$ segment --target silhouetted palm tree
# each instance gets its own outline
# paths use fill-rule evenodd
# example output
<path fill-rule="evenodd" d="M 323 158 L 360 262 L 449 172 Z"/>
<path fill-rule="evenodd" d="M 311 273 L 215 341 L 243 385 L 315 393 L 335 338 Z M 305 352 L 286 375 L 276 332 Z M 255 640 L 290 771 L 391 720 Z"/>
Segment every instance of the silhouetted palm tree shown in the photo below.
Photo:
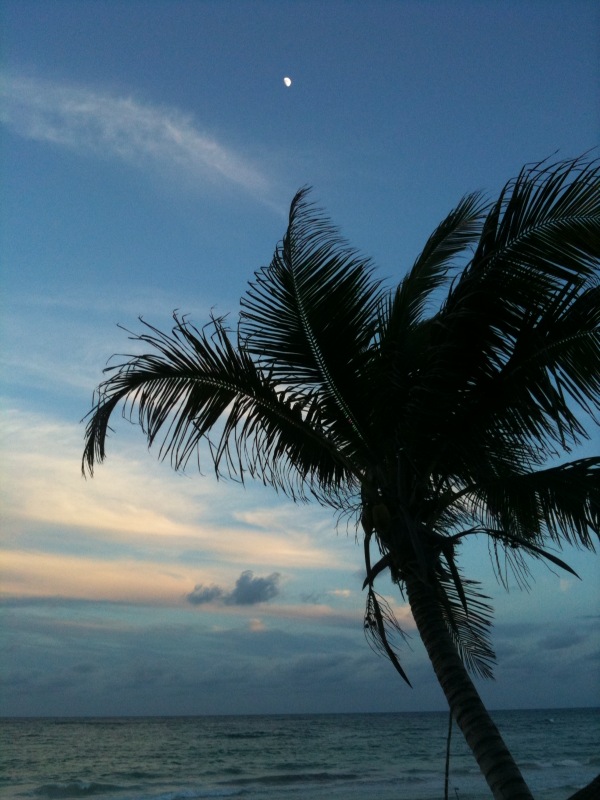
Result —
<path fill-rule="evenodd" d="M 159 453 L 178 470 L 204 453 L 219 475 L 252 476 L 296 499 L 310 498 L 361 521 L 364 539 L 367 605 L 364 628 L 373 645 L 388 655 L 405 680 L 394 639 L 399 630 L 389 607 L 373 587 L 377 576 L 386 569 L 410 605 L 420 635 L 453 714 L 496 798 L 530 798 L 529 790 L 467 673 L 491 676 L 494 655 L 489 638 L 491 609 L 476 583 L 463 576 L 457 561 L 471 537 L 487 537 L 501 581 L 510 567 L 521 580 L 527 576 L 527 559 L 545 559 L 563 568 L 570 568 L 544 548 L 565 543 L 593 549 L 592 535 L 600 529 L 600 456 L 559 463 L 555 460 L 589 437 L 583 419 L 596 425 L 600 399 L 600 164 L 590 158 L 525 167 L 492 204 L 477 194 L 467 195 L 432 234 L 414 265 L 397 287 L 389 291 L 374 277 L 371 263 L 350 249 L 302 189 L 293 200 L 286 233 L 269 266 L 258 271 L 243 298 L 238 327 L 231 331 L 224 318 L 215 317 L 201 330 L 176 314 L 174 330 L 166 334 L 149 325 L 136 339 L 150 350 L 109 368 L 88 418 L 83 466 L 91 473 L 96 462 L 104 460 L 108 423 L 117 405 L 138 420 L 151 445 L 159 438 Z"/>

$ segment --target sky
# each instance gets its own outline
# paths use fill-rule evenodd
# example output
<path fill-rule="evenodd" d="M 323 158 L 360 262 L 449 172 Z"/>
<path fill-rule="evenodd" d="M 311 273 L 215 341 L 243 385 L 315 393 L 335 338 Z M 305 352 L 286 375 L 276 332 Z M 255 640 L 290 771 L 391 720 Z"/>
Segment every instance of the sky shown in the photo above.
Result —
<path fill-rule="evenodd" d="M 140 331 L 139 317 L 168 329 L 175 308 L 201 326 L 212 312 L 235 315 L 253 272 L 268 263 L 285 229 L 286 212 L 296 190 L 305 185 L 356 249 L 373 257 L 379 277 L 392 287 L 413 263 L 430 232 L 467 192 L 481 190 L 491 197 L 526 164 L 550 157 L 575 157 L 598 146 L 600 127 L 600 6 L 583 1 L 288 2 L 284 0 L 212 1 L 4 0 L 2 10 L 1 102 L 1 455 L 2 553 L 0 561 L 2 715 L 103 715 L 439 711 L 446 707 L 402 597 L 392 585 L 379 584 L 410 638 L 400 655 L 414 688 L 404 685 L 388 662 L 371 651 L 363 635 L 362 553 L 351 530 L 318 506 L 295 505 L 262 486 L 217 482 L 210 472 L 175 474 L 148 449 L 140 430 L 117 417 L 106 462 L 86 481 L 80 471 L 85 416 L 108 359 L 132 347 L 123 328 Z M 498 658 L 495 681 L 476 682 L 489 708 L 540 708 L 600 705 L 598 557 L 572 549 L 561 553 L 583 580 L 534 564 L 532 589 L 504 591 L 494 577 L 485 543 L 475 543 L 463 551 L 466 576 L 482 581 L 496 608 L 493 639 Z M 598 453 L 598 436 L 585 453 Z"/>

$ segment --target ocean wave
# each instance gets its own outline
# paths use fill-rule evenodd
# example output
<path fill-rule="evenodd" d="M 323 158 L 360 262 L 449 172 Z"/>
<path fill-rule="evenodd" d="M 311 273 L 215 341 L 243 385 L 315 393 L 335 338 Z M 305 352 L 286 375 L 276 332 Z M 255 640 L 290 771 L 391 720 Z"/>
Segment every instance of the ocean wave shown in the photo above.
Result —
<path fill-rule="evenodd" d="M 267 774 L 255 777 L 251 777 L 235 779 L 231 783 L 241 786 L 247 786 L 252 784 L 271 785 L 288 785 L 302 783 L 322 783 L 340 781 L 355 781 L 360 777 L 358 774 L 349 772 L 345 773 L 321 771 L 319 772 L 285 773 L 277 774 Z"/>
<path fill-rule="evenodd" d="M 558 759 L 554 761 L 545 761 L 533 760 L 520 762 L 520 767 L 525 770 L 539 770 L 556 769 L 557 767 L 574 768 L 580 768 L 583 766 L 581 761 L 574 759 Z"/>
<path fill-rule="evenodd" d="M 124 787 L 108 784 L 84 781 L 74 781 L 65 783 L 54 783 L 42 785 L 33 790 L 32 794 L 37 797 L 48 798 L 55 800 L 59 800 L 62 798 L 72 798 L 87 797 L 99 794 L 118 791 L 122 790 Z"/>
<path fill-rule="evenodd" d="M 224 788 L 206 788 L 200 789 L 190 788 L 181 789 L 154 796 L 151 800 L 209 800 L 213 798 L 238 797 L 244 794 L 244 790 Z"/>
<path fill-rule="evenodd" d="M 528 761 L 519 761 L 519 767 L 523 770 L 542 770 L 552 768 L 552 762 L 545 762 L 534 760 L 530 760 Z"/>

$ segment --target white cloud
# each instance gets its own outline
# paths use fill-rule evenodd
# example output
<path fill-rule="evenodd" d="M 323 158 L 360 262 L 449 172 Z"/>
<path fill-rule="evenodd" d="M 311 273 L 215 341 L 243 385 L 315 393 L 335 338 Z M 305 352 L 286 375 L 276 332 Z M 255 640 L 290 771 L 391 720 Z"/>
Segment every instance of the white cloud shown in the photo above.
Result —
<path fill-rule="evenodd" d="M 121 159 L 134 165 L 151 164 L 162 169 L 166 167 L 191 177 L 218 180 L 239 186 L 255 194 L 266 194 L 270 183 L 258 170 L 235 152 L 199 130 L 193 118 L 173 108 L 152 106 L 133 99 L 84 87 L 24 76 L 6 75 L 1 84 L 2 106 L 0 110 L 0 120 L 15 133 L 25 138 L 52 144 L 80 152 Z"/>

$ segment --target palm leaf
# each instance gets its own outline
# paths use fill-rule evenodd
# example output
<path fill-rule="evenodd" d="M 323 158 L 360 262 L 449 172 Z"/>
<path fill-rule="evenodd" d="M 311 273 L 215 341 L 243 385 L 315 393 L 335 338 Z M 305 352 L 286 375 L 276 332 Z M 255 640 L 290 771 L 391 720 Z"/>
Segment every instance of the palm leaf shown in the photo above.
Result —
<path fill-rule="evenodd" d="M 398 673 L 408 685 L 412 686 L 401 664 L 397 653 L 398 645 L 397 640 L 400 639 L 406 642 L 407 636 L 400 626 L 390 606 L 385 599 L 370 586 L 368 591 L 364 622 L 365 635 L 370 646 L 375 652 L 389 659 Z"/>
<path fill-rule="evenodd" d="M 485 221 L 481 241 L 472 261 L 454 285 L 445 304 L 428 326 L 429 344 L 412 392 L 415 437 L 428 440 L 422 455 L 435 461 L 428 468 L 443 474 L 477 474 L 486 454 L 510 463 L 518 456 L 531 465 L 543 463 L 557 446 L 563 449 L 585 438 L 585 429 L 574 412 L 578 409 L 595 415 L 600 395 L 600 308 L 597 272 L 600 261 L 600 166 L 579 161 L 526 171 L 507 186 Z"/>
<path fill-rule="evenodd" d="M 467 493 L 470 503 L 483 520 L 486 527 L 502 531 L 506 541 L 541 543 L 548 539 L 558 543 L 564 542 L 590 549 L 594 548 L 593 535 L 600 536 L 600 457 L 590 457 L 531 473 L 508 475 L 488 484 L 483 483 Z"/>
<path fill-rule="evenodd" d="M 493 610 L 487 602 L 489 598 L 479 592 L 477 582 L 467 580 L 463 578 L 455 564 L 452 556 L 446 555 L 447 564 L 451 568 L 447 571 L 439 564 L 436 587 L 443 616 L 465 666 L 472 672 L 484 678 L 492 678 L 495 655 L 490 640 Z"/>
<path fill-rule="evenodd" d="M 356 378 L 364 368 L 377 323 L 377 311 L 381 295 L 378 282 L 373 279 L 371 263 L 351 250 L 326 218 L 307 201 L 307 190 L 301 190 L 291 204 L 288 229 L 269 266 L 258 271 L 241 303 L 240 334 L 245 347 L 280 384 L 297 389 L 312 388 L 319 393 L 324 418 L 343 435 L 364 440 L 363 407 L 367 399 L 360 393 Z"/>
<path fill-rule="evenodd" d="M 159 457 L 170 457 L 174 469 L 183 469 L 205 440 L 217 474 L 243 478 L 245 472 L 285 491 L 292 496 L 303 495 L 306 487 L 323 502 L 337 506 L 340 488 L 352 481 L 352 467 L 343 454 L 343 447 L 332 437 L 321 419 L 319 404 L 311 393 L 300 394 L 278 389 L 271 377 L 258 370 L 246 352 L 235 348 L 221 319 L 213 319 L 211 325 L 200 332 L 186 321 L 175 317 L 175 325 L 170 336 L 145 323 L 149 332 L 131 338 L 153 348 L 151 353 L 131 356 L 106 371 L 112 374 L 100 387 L 87 425 L 83 467 L 92 473 L 94 464 L 104 460 L 109 421 L 116 407 L 123 403 L 123 414 L 137 419 L 152 446 L 160 436 Z M 216 442 L 209 439 L 210 433 L 216 433 Z"/>
<path fill-rule="evenodd" d="M 600 401 L 600 287 L 593 286 L 577 292 L 571 288 L 556 296 L 539 313 L 533 308 L 506 348 L 503 361 L 481 378 L 465 398 L 463 409 L 457 413 L 455 427 L 468 418 L 470 428 L 488 447 L 489 435 L 514 442 L 529 443 L 532 458 L 543 448 L 547 450 L 554 443 L 565 450 L 587 438 L 586 429 L 576 412 L 577 407 L 595 419 Z"/>
<path fill-rule="evenodd" d="M 390 446 L 390 430 L 406 430 L 413 425 L 414 415 L 413 399 L 411 393 L 415 378 L 423 369 L 431 338 L 429 321 L 423 318 L 426 305 L 434 302 L 435 293 L 448 279 L 451 272 L 457 265 L 457 258 L 476 242 L 480 233 L 484 204 L 479 194 L 475 193 L 464 197 L 456 208 L 441 222 L 429 238 L 423 250 L 396 290 L 384 297 L 381 306 L 377 347 L 377 358 L 371 361 L 369 383 L 371 387 L 371 439 L 385 448 Z"/>
<path fill-rule="evenodd" d="M 524 540 L 513 534 L 509 538 L 502 530 L 482 529 L 481 532 L 485 532 L 493 539 L 495 543 L 499 543 L 504 548 L 518 549 L 521 554 L 524 553 L 549 562 L 579 579 L 580 577 L 574 569 L 569 566 L 566 562 L 559 558 L 554 554 L 534 544 L 530 541 Z"/>
<path fill-rule="evenodd" d="M 513 267 L 520 268 L 532 267 L 550 286 L 579 281 L 595 272 L 600 254 L 598 227 L 600 216 L 600 197 L 599 193 L 600 161 L 578 158 L 554 163 L 542 163 L 524 168 L 516 179 L 505 186 L 497 205 L 488 218 L 474 262 L 483 262 L 486 269 Z"/>
<path fill-rule="evenodd" d="M 387 337 L 396 343 L 415 324 L 422 319 L 425 304 L 430 301 L 433 293 L 446 281 L 449 270 L 454 266 L 454 259 L 472 245 L 476 244 L 481 233 L 481 226 L 485 205 L 479 193 L 473 193 L 463 198 L 458 205 L 437 227 L 429 238 L 423 250 L 390 299 L 385 328 Z"/>

